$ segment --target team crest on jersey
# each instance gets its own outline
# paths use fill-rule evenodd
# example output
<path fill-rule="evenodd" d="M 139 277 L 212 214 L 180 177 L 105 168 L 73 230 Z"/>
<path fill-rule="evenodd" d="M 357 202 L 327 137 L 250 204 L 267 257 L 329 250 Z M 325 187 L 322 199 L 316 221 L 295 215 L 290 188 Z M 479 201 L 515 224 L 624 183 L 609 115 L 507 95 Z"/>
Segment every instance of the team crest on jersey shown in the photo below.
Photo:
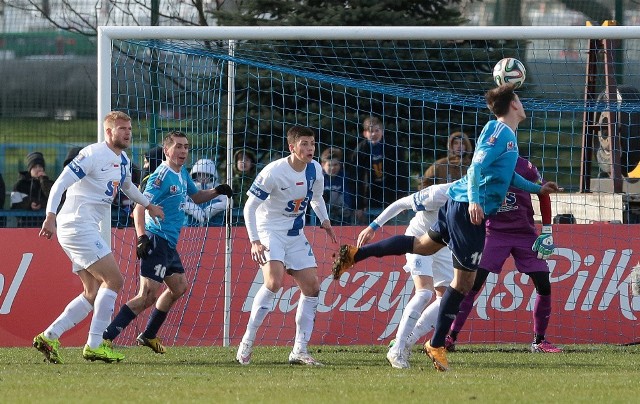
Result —
<path fill-rule="evenodd" d="M 491 135 L 487 141 L 486 142 L 487 145 L 490 146 L 494 146 L 497 140 L 499 135 L 497 133 L 492 135 Z"/>
<path fill-rule="evenodd" d="M 511 141 L 510 140 L 507 144 L 507 150 L 510 151 L 514 150 L 516 147 L 515 142 Z"/>
<path fill-rule="evenodd" d="M 171 185 L 169 189 L 169 192 L 172 194 L 176 194 L 178 193 L 178 189 L 177 185 Z"/>

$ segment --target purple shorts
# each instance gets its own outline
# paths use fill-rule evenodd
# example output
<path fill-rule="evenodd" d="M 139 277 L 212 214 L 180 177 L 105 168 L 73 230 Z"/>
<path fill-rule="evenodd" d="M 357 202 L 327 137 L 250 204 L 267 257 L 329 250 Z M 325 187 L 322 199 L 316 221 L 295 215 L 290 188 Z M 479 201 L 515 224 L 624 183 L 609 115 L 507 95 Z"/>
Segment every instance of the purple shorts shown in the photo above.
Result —
<path fill-rule="evenodd" d="M 512 234 L 507 234 L 491 233 L 487 232 L 484 248 L 479 267 L 493 273 L 500 274 L 502 270 L 503 266 L 509 255 L 513 256 L 516 268 L 520 273 L 545 272 L 550 272 L 546 261 L 537 258 L 537 253 L 532 250 L 532 246 L 536 239 L 535 234 L 531 237 L 525 236 L 515 236 Z"/>

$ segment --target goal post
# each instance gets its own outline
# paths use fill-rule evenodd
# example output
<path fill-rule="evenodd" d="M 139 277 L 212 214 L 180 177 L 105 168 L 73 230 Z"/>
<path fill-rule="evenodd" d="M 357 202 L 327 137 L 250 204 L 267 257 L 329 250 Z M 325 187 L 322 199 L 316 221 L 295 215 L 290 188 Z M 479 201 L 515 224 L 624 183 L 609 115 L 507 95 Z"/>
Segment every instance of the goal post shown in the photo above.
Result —
<path fill-rule="evenodd" d="M 382 119 L 386 140 L 396 153 L 389 169 L 397 174 L 385 184 L 398 197 L 417 190 L 426 168 L 448 153 L 447 145 L 450 134 L 463 131 L 473 144 L 490 115 L 482 95 L 493 86 L 492 66 L 503 57 L 520 58 L 528 71 L 524 86 L 518 90 L 528 115 L 518 130 L 520 152 L 536 164 L 545 179 L 559 182 L 568 192 L 553 197 L 553 214 L 574 224 L 558 224 L 553 233 L 559 248 L 548 264 L 552 270 L 553 310 L 549 333 L 560 343 L 627 342 L 639 336 L 633 325 L 640 308 L 640 301 L 629 293 L 627 278 L 640 253 L 634 245 L 640 219 L 640 187 L 629 176 L 638 160 L 625 162 L 622 192 L 613 188 L 614 181 L 605 170 L 606 145 L 613 142 L 633 157 L 640 148 L 640 91 L 640 38 L 640 27 L 605 26 L 461 27 L 129 27 L 104 26 L 98 28 L 98 117 L 115 108 L 132 115 L 136 140 L 130 153 L 135 163 L 148 148 L 158 144 L 168 129 L 186 131 L 191 143 L 189 169 L 200 159 L 214 160 L 220 181 L 229 181 L 236 193 L 232 208 L 204 223 L 187 223 L 179 245 L 191 289 L 172 310 L 167 320 L 168 343 L 193 345 L 236 344 L 242 336 L 253 297 L 263 278 L 251 260 L 242 219 L 243 194 L 253 178 L 239 174 L 235 164 L 238 154 L 253 161 L 257 169 L 287 152 L 285 129 L 295 124 L 312 127 L 317 135 L 316 157 L 332 146 L 341 150 L 343 163 L 357 185 L 366 180 L 357 174 L 360 163 L 351 157 L 362 137 L 362 121 L 371 115 Z M 339 282 L 331 282 L 329 267 L 336 247 L 317 231 L 314 214 L 307 214 L 307 233 L 318 261 L 321 286 L 320 302 L 312 344 L 371 344 L 390 340 L 414 285 L 403 270 L 404 256 L 360 263 Z M 516 271 L 514 263 L 508 260 L 501 275 L 492 277 L 478 296 L 463 342 L 521 342 L 530 340 L 535 292 L 530 280 Z M 295 331 L 292 315 L 300 292 L 288 280 L 257 337 L 265 344 L 289 344 Z M 122 302 L 136 292 L 138 275 L 132 229 L 126 226 L 109 236 L 126 279 Z M 624 65 L 624 74 L 616 78 L 619 89 L 615 102 L 605 88 L 604 62 L 596 58 L 597 70 L 587 68 L 590 41 L 609 39 L 623 59 L 607 64 L 607 72 Z M 333 216 L 341 243 L 351 243 L 371 216 L 359 221 L 340 214 Z M 592 193 L 580 192 L 582 148 L 593 147 L 593 164 L 588 164 Z M 411 215 L 403 215 L 384 229 L 379 237 L 403 233 Z M 583 120 L 593 116 L 594 144 L 583 145 Z M 382 209 L 355 193 L 354 200 L 373 215 Z M 588 87 L 585 74 L 596 71 Z M 143 315 L 137 327 L 145 327 Z M 103 135 L 100 121 L 98 139 Z"/>

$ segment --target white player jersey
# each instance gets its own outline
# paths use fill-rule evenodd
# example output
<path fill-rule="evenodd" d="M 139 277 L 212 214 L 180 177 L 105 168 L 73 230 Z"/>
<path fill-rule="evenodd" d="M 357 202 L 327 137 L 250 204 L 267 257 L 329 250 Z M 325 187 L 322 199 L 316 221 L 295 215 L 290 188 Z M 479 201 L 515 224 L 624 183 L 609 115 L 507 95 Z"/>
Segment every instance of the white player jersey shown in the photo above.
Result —
<path fill-rule="evenodd" d="M 67 189 L 65 202 L 57 217 L 58 226 L 73 223 L 82 223 L 86 225 L 97 225 L 110 211 L 113 198 L 117 194 L 119 187 L 126 182 L 131 182 L 131 162 L 124 151 L 118 156 L 103 142 L 90 145 L 82 149 L 79 153 L 64 170 L 70 170 L 78 180 Z"/>
<path fill-rule="evenodd" d="M 321 199 L 324 186 L 324 180 L 320 164 L 313 159 L 302 172 L 295 171 L 290 165 L 286 157 L 270 163 L 259 173 L 246 195 L 253 195 L 263 201 L 256 211 L 256 222 L 258 231 L 286 231 L 289 236 L 298 235 L 304 226 L 306 209 L 312 199 Z"/>
<path fill-rule="evenodd" d="M 437 221 L 439 209 L 446 203 L 449 198 L 447 192 L 452 183 L 446 183 L 433 185 L 423 189 L 409 196 L 411 199 L 412 210 L 417 213 L 411 220 L 409 225 L 405 233 L 406 235 L 421 236 L 426 234 L 431 225 Z"/>

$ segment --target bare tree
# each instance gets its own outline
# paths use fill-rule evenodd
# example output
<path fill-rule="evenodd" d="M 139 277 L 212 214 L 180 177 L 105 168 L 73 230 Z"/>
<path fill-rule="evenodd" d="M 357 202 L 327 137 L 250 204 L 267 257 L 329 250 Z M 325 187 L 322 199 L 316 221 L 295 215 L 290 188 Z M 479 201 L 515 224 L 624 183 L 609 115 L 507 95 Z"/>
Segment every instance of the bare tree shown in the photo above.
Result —
<path fill-rule="evenodd" d="M 103 25 L 166 25 L 207 26 L 214 21 L 212 15 L 213 11 L 236 9 L 236 0 L 84 0 L 0 0 L 0 5 L 22 11 L 30 15 L 38 15 L 50 23 L 53 27 L 94 37 L 97 33 L 97 27 Z"/>

